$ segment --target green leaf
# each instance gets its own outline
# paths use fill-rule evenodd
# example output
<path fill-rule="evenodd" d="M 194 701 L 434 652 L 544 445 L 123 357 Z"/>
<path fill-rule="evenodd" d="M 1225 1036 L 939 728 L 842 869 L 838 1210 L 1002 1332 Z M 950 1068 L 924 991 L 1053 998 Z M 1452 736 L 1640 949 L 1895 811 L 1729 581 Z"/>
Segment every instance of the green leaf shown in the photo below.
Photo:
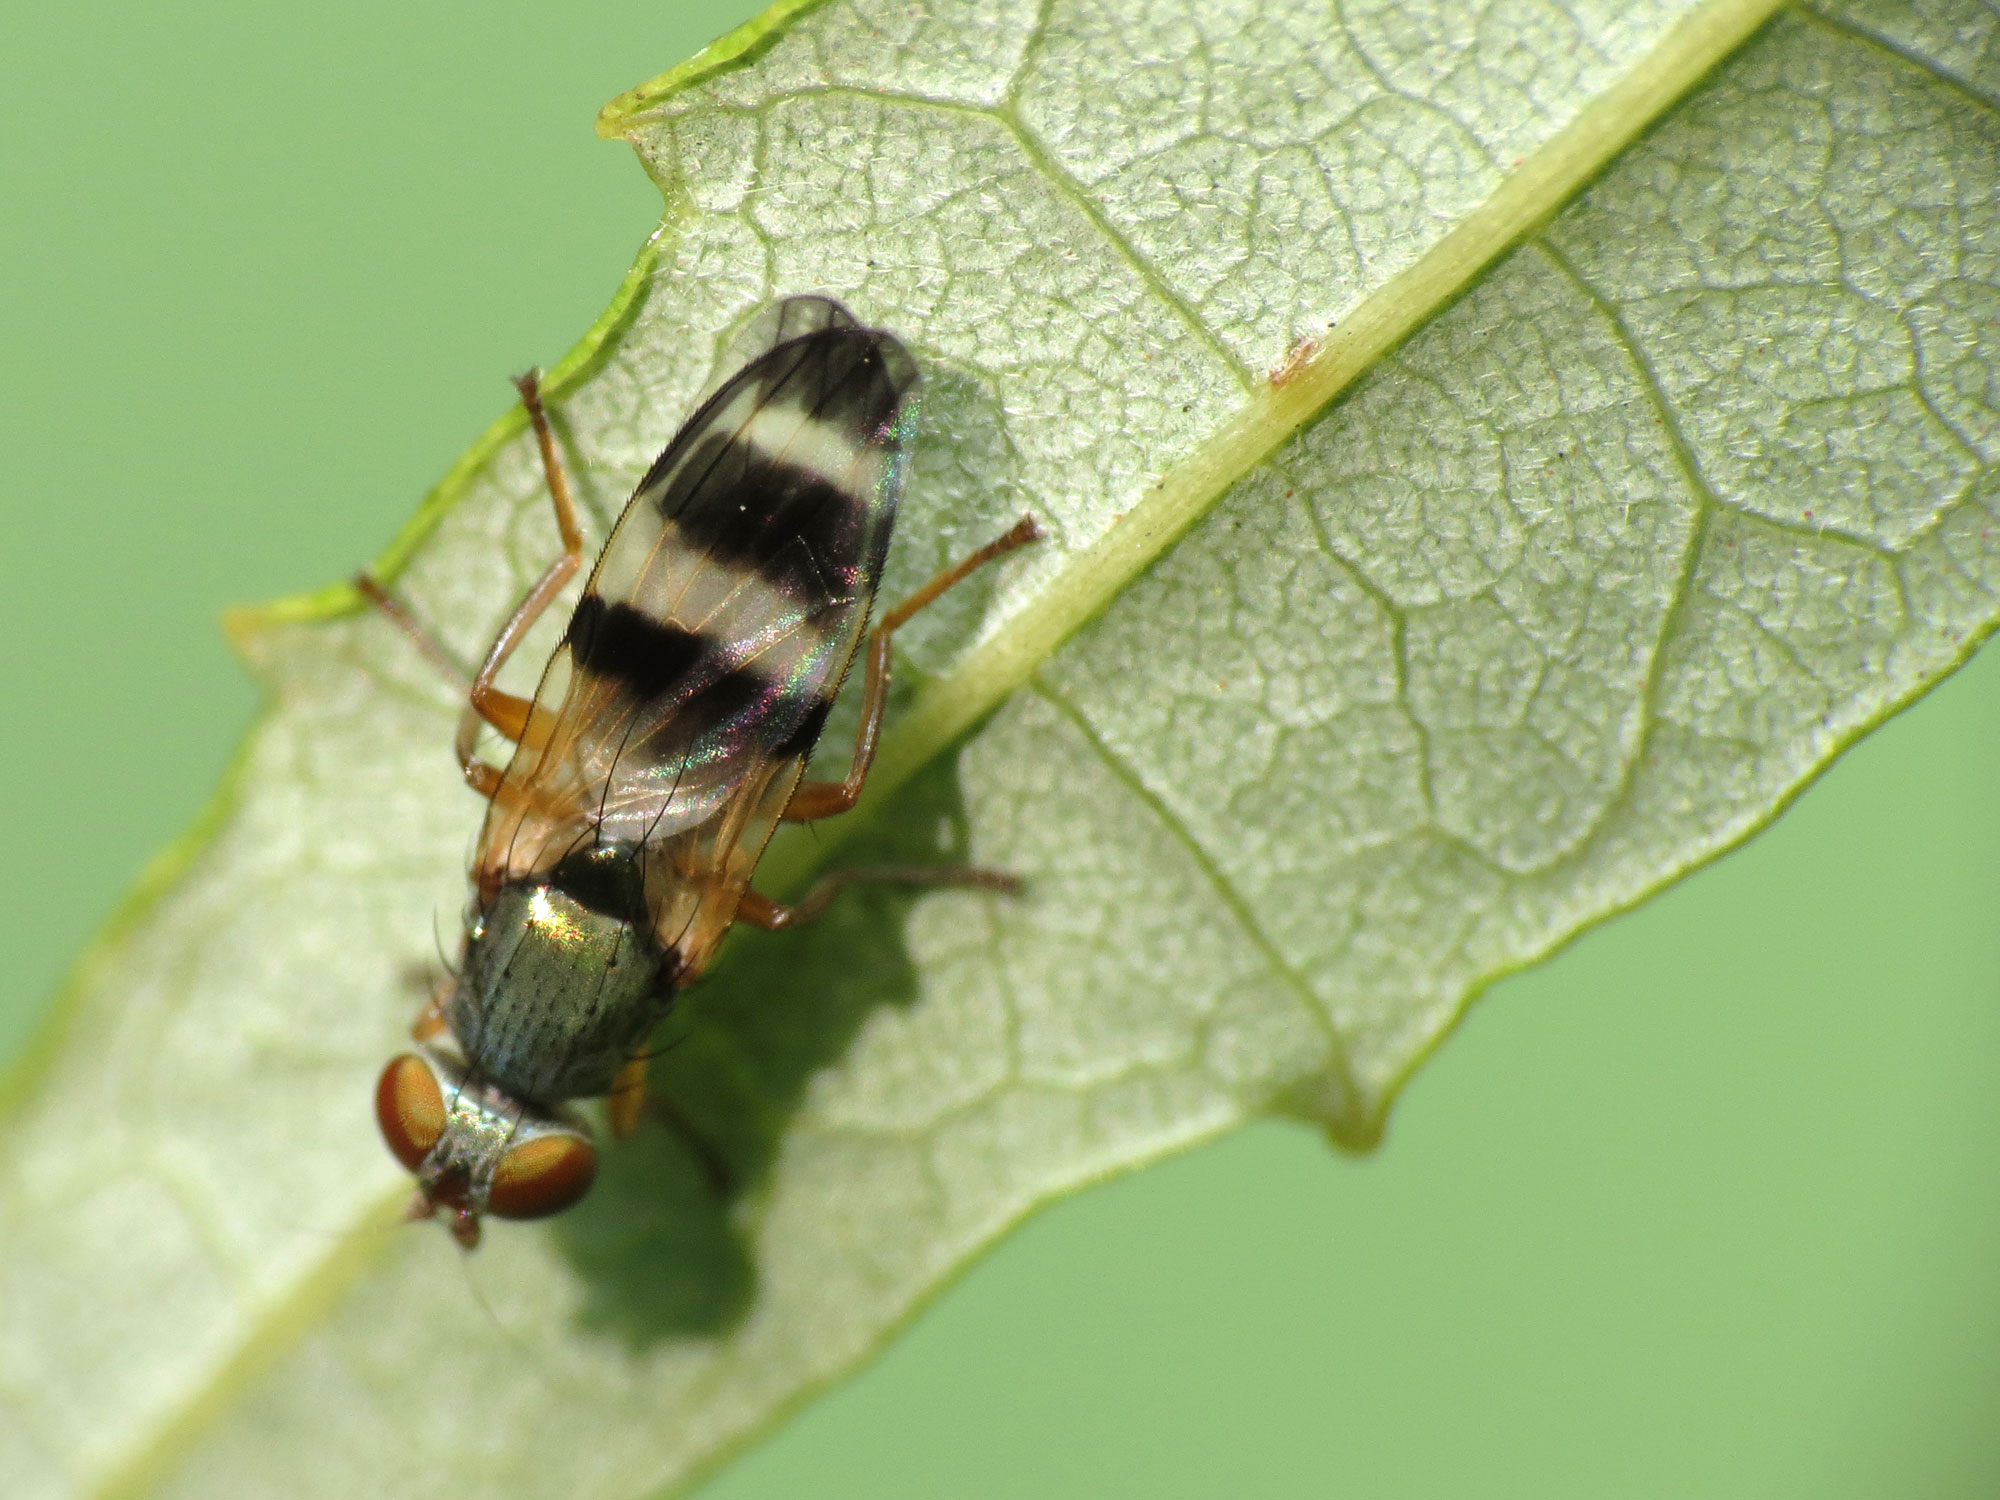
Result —
<path fill-rule="evenodd" d="M 58 1027 L 17 1078 L 0 1167 L 0 1464 L 13 1495 L 286 1493 L 642 1496 L 710 1464 L 868 1353 L 978 1250 L 1050 1195 L 1279 1110 L 1366 1145 L 1403 1080 L 1481 988 L 1753 833 L 1853 738 L 1961 661 L 2000 616 L 1999 66 L 1972 0 L 1837 7 L 1521 4 L 1090 8 L 786 5 L 606 110 L 666 192 L 667 220 L 615 304 L 550 381 L 583 502 L 600 533 L 739 323 L 776 293 L 823 288 L 908 340 L 928 371 L 927 425 L 888 587 L 895 594 L 1032 508 L 1052 540 L 926 614 L 902 644 L 903 697 L 863 814 L 773 850 L 767 884 L 796 885 L 818 861 L 969 857 L 1028 876 L 1026 897 L 861 895 L 802 935 L 741 938 L 671 1027 L 658 1087 L 726 1162 L 734 1188 L 717 1194 L 682 1136 L 658 1128 L 614 1152 L 591 1200 L 548 1227 L 499 1226 L 469 1263 L 440 1234 L 393 1227 L 404 1184 L 372 1135 L 369 1085 L 416 1008 L 407 974 L 433 959 L 433 914 L 456 910 L 475 805 L 450 768 L 451 694 L 345 587 L 239 620 L 236 635 L 273 702 L 206 825 L 169 858 L 79 974 Z M 554 545 L 536 464 L 516 414 L 473 447 L 384 561 L 413 605 L 471 658 Z"/>

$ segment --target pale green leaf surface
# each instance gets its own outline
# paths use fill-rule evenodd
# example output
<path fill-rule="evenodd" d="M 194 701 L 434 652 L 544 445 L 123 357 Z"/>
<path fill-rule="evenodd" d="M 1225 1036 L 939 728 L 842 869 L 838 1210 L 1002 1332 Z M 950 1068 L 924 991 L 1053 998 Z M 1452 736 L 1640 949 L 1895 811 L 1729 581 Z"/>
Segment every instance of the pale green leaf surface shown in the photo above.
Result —
<path fill-rule="evenodd" d="M 1872 1 L 1782 15 L 1738 49 L 1769 5 L 1382 4 L 1323 7 L 793 7 L 612 109 L 669 196 L 668 222 L 616 310 L 556 376 L 560 424 L 599 533 L 741 320 L 775 293 L 827 288 L 908 340 L 928 372 L 927 425 L 888 587 L 893 594 L 1031 507 L 1053 536 L 907 633 L 907 692 L 872 802 L 839 857 L 969 855 L 1030 877 L 1019 902 L 956 894 L 852 900 L 807 934 L 739 941 L 675 1026 L 660 1085 L 724 1154 L 743 1189 L 721 1204 L 678 1139 L 657 1129 L 615 1152 L 591 1201 L 548 1228 L 499 1227 L 469 1263 L 439 1234 L 391 1227 L 401 1177 L 373 1138 L 368 1086 L 415 1009 L 406 978 L 457 910 L 474 806 L 446 756 L 454 704 L 404 642 L 341 596 L 270 612 L 240 635 L 273 700 L 209 835 L 169 887 L 90 960 L 7 1125 L 0 1188 L 0 1461 L 13 1496 L 277 1494 L 641 1496 L 698 1469 L 871 1350 L 964 1260 L 1047 1196 L 1282 1108 L 1366 1143 L 1403 1078 L 1480 988 L 1753 832 L 1851 738 L 1955 665 L 1993 625 L 2000 588 L 2000 246 L 1995 13 L 1968 0 Z M 553 545 L 534 457 L 513 420 L 468 458 L 394 555 L 407 596 L 469 658 Z M 772 874 L 795 879 L 843 834 L 776 849 Z"/>

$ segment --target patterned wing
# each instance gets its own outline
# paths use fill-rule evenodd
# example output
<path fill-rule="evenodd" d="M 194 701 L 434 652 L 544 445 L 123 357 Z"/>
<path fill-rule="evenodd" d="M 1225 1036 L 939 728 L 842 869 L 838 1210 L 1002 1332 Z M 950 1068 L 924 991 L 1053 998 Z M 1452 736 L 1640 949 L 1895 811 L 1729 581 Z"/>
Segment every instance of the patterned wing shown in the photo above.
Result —
<path fill-rule="evenodd" d="M 861 327 L 837 302 L 797 297 L 779 304 L 758 328 L 759 352 L 717 384 L 644 477 L 614 529 L 537 693 L 535 714 L 489 811 L 480 871 L 485 882 L 541 871 L 583 845 L 654 844 L 697 829 L 736 803 L 768 804 L 774 778 L 795 779 L 818 736 L 863 631 L 885 557 L 915 425 L 917 371 L 893 335 Z"/>

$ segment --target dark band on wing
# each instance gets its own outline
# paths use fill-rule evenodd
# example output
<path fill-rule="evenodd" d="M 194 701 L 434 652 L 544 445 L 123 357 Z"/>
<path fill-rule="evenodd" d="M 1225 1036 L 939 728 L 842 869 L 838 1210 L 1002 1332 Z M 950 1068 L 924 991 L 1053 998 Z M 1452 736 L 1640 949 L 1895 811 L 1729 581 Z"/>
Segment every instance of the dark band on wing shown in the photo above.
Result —
<path fill-rule="evenodd" d="M 812 706 L 782 743 L 775 747 L 773 753 L 777 758 L 808 757 L 817 744 L 833 705 L 832 698 L 820 697 Z"/>
<path fill-rule="evenodd" d="M 696 503 L 682 505 L 675 518 L 681 542 L 724 566 L 753 569 L 777 583 L 786 576 L 782 555 L 795 543 L 807 548 L 832 588 L 851 590 L 861 561 L 861 536 L 870 497 L 853 495 L 816 472 L 769 459 L 745 440 L 724 444 L 706 476 L 692 482 L 708 492 Z"/>
<path fill-rule="evenodd" d="M 849 590 L 859 577 L 879 572 L 887 518 L 896 501 L 892 474 L 907 436 L 897 423 L 917 378 L 908 356 L 891 337 L 877 331 L 835 326 L 782 345 L 748 366 L 715 396 L 709 414 L 750 409 L 751 425 L 709 426 L 698 416 L 642 483 L 641 492 L 665 481 L 655 501 L 662 516 L 674 523 L 683 544 L 722 564 L 754 569 L 776 581 L 784 576 L 786 550 L 802 542 L 833 586 Z M 783 454 L 766 451 L 750 429 L 765 415 L 793 421 L 805 438 Z M 828 455 L 845 456 L 837 469 Z"/>
<path fill-rule="evenodd" d="M 673 715 L 657 727 L 643 745 L 629 746 L 627 753 L 658 763 L 696 753 L 738 725 L 757 720 L 791 747 L 800 742 L 808 749 L 823 725 L 831 704 L 817 693 L 805 700 L 754 662 L 728 663 L 729 644 L 651 617 L 624 603 L 608 603 L 595 593 L 584 595 L 572 618 L 568 638 L 575 668 L 595 677 L 617 683 L 629 697 L 643 701 L 677 699 Z"/>
<path fill-rule="evenodd" d="M 658 697 L 686 682 L 700 665 L 707 648 L 702 636 L 668 621 L 660 621 L 625 603 L 608 603 L 594 592 L 580 599 L 567 632 L 573 661 L 580 670 L 619 682 L 633 695 L 646 700 Z"/>

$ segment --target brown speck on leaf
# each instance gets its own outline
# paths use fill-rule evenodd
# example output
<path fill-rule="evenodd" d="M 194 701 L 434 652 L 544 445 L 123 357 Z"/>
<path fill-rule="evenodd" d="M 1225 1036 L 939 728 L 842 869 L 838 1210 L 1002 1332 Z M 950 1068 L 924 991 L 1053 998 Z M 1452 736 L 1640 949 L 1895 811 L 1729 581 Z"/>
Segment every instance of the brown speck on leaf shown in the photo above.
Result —
<path fill-rule="evenodd" d="M 1311 336 L 1301 336 L 1296 341 L 1282 363 L 1269 374 L 1269 382 L 1275 388 L 1282 388 L 1296 378 L 1319 350 L 1319 341 Z"/>

